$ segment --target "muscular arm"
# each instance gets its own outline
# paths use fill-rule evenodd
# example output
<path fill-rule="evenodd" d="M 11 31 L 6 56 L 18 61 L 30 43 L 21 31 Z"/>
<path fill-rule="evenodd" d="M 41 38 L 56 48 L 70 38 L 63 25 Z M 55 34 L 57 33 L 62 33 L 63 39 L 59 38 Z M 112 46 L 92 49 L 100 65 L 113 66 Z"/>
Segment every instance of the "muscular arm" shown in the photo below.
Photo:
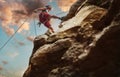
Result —
<path fill-rule="evenodd" d="M 60 17 L 53 15 L 51 15 L 51 18 L 60 19 Z"/>

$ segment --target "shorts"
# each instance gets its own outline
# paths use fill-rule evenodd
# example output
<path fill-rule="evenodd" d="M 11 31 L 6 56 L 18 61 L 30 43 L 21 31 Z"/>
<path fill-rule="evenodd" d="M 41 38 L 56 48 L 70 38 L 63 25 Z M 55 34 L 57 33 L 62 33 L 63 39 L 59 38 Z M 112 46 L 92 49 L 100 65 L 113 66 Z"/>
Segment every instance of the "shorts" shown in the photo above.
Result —
<path fill-rule="evenodd" d="M 51 26 L 50 22 L 47 22 L 43 24 L 48 28 L 52 27 Z"/>

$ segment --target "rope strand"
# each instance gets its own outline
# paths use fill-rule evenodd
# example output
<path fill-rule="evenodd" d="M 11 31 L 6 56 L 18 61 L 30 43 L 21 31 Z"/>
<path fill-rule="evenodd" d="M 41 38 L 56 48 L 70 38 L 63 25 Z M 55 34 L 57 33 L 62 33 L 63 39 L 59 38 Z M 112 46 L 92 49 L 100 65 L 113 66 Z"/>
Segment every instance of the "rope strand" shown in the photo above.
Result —
<path fill-rule="evenodd" d="M 35 17 L 34 19 L 34 26 L 35 32 L 35 36 L 37 36 L 36 24 L 35 23 Z"/>
<path fill-rule="evenodd" d="M 24 24 L 27 20 L 28 18 L 20 25 L 20 26 L 15 32 L 5 43 L 0 49 L 0 52 L 8 43 L 15 35 Z"/>

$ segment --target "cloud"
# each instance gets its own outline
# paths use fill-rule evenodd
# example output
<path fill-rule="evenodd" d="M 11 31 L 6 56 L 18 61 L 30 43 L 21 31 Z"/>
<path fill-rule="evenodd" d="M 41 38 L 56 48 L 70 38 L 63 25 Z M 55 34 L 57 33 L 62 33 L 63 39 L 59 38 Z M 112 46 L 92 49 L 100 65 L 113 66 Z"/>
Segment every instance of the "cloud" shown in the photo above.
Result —
<path fill-rule="evenodd" d="M 25 43 L 18 41 L 20 42 L 16 42 L 21 46 L 25 45 Z"/>
<path fill-rule="evenodd" d="M 6 1 L 4 0 L 0 0 L 1 3 L 4 3 Z"/>
<path fill-rule="evenodd" d="M 32 36 L 28 36 L 27 39 L 32 42 L 34 41 L 34 37 Z"/>
<path fill-rule="evenodd" d="M 11 24 L 9 23 L 13 21 L 11 21 L 12 19 L 12 15 L 11 8 L 6 5 L 5 6 L 1 6 L 0 9 L 1 10 L 0 13 L 0 18 L 2 21 L 2 26 L 5 31 L 8 35 L 12 35 L 14 33 L 14 29 L 10 28 L 11 27 L 6 25 Z M 0 3 L 1 3 L 1 2 L 0 1 Z M 4 4 L 3 3 L 3 5 L 4 5 Z"/>
<path fill-rule="evenodd" d="M 19 54 L 18 52 L 8 52 L 7 55 L 12 58 L 16 58 Z"/>
<path fill-rule="evenodd" d="M 13 30 L 15 29 L 8 27 L 10 26 L 3 26 L 3 28 L 8 35 L 13 35 L 15 31 Z"/>
<path fill-rule="evenodd" d="M 0 66 L 0 71 L 4 69 L 2 68 L 4 67 Z M 0 75 L 0 77 L 1 77 L 1 76 Z"/>
<path fill-rule="evenodd" d="M 6 76 L 0 75 L 0 77 L 4 77 Z"/>
<path fill-rule="evenodd" d="M 15 30 L 14 32 L 14 26 L 18 26 L 18 28 L 20 24 L 23 24 L 20 22 L 25 22 L 23 21 L 29 17 L 29 19 L 31 18 L 32 20 L 31 14 L 33 11 L 34 10 L 37 8 L 45 6 L 45 4 L 47 4 L 49 0 L 9 0 L 11 1 L 7 0 L 0 0 L 0 21 L 1 19 L 2 23 L 1 22 L 3 30 L 7 33 L 6 34 L 10 35 L 14 34 Z M 24 30 L 29 30 L 29 23 L 27 23 L 29 22 L 25 23 L 21 29 L 18 31 L 21 32 Z M 10 26 L 12 25 L 13 27 Z"/>
<path fill-rule="evenodd" d="M 49 1 L 50 0 L 22 0 L 23 5 L 25 6 L 28 13 L 29 15 L 34 9 L 45 6 Z"/>
<path fill-rule="evenodd" d="M 73 3 L 77 1 L 78 0 L 57 0 L 57 2 L 62 11 L 68 11 L 70 7 Z"/>
<path fill-rule="evenodd" d="M 22 20 L 21 21 L 23 20 L 21 19 L 20 19 L 19 15 L 20 17 L 20 15 L 14 13 L 13 10 L 17 10 L 15 9 L 18 8 L 18 5 L 21 5 L 16 3 L 9 4 L 7 3 L 9 2 L 4 2 L 4 3 L 0 1 L 0 20 L 3 22 L 1 23 L 4 31 L 9 35 L 15 34 L 14 33 L 14 28 L 11 28 L 10 24 L 11 25 L 17 25 L 20 23 L 18 21 Z M 19 9 L 23 8 L 20 6 L 19 6 Z M 13 4 L 14 6 L 11 5 Z M 23 17 L 22 15 L 21 18 Z"/>
<path fill-rule="evenodd" d="M 23 30 L 27 30 L 25 31 L 29 30 L 30 26 L 29 28 L 29 23 L 27 22 L 26 21 L 18 31 L 19 33 L 23 31 Z M 22 21 L 22 23 L 23 23 L 23 22 Z"/>
<path fill-rule="evenodd" d="M 16 39 L 15 38 L 15 42 L 21 46 L 25 45 L 25 43 Z"/>
<path fill-rule="evenodd" d="M 5 65 L 9 63 L 7 61 L 3 61 L 1 62 Z"/>

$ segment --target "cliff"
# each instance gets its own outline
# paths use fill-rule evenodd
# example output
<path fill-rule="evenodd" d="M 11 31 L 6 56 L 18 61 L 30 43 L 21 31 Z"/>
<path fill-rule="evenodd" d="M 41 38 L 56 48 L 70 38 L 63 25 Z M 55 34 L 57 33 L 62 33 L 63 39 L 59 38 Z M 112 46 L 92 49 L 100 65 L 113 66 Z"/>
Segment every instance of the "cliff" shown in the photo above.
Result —
<path fill-rule="evenodd" d="M 120 6 L 119 8 L 120 1 L 118 0 L 81 0 L 83 1 L 78 0 L 71 8 L 68 14 L 64 17 L 63 16 L 63 21 L 60 25 L 61 27 L 58 32 L 55 33 L 48 36 L 47 35 L 43 35 L 37 36 L 34 40 L 34 46 L 32 55 L 31 55 L 29 64 L 28 68 L 24 74 L 23 77 L 119 77 L 120 75 L 120 57 L 119 59 L 120 53 L 120 35 L 119 37 L 120 31 Z"/>

